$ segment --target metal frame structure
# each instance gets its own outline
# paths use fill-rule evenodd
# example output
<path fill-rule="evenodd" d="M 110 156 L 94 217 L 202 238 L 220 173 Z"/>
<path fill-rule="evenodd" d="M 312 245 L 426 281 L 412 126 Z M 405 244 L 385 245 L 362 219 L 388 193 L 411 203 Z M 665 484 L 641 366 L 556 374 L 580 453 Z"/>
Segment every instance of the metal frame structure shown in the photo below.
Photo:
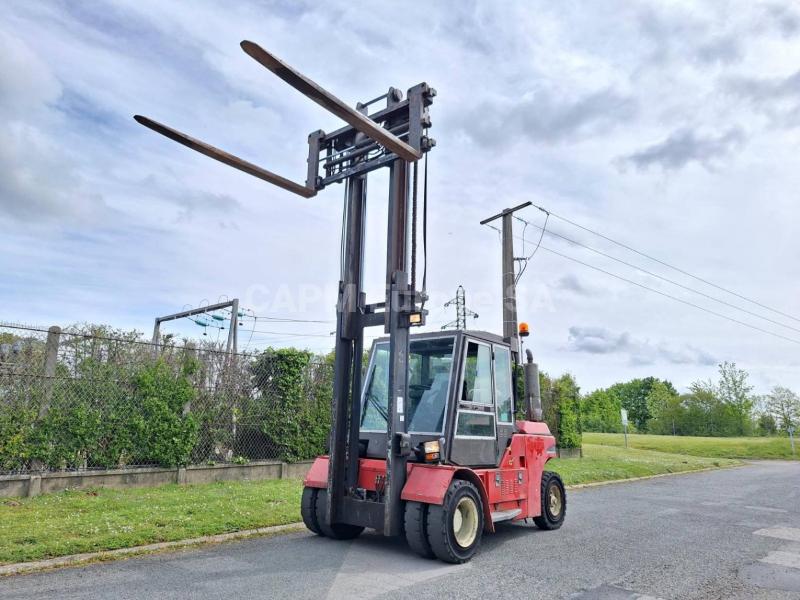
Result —
<path fill-rule="evenodd" d="M 470 309 L 466 307 L 465 290 L 463 286 L 459 285 L 456 292 L 456 296 L 446 302 L 443 306 L 445 309 L 455 304 L 456 310 L 456 319 L 447 323 L 441 327 L 441 331 L 453 328 L 459 330 L 463 330 L 467 329 L 466 321 L 468 316 L 476 319 L 480 316 Z"/>
<path fill-rule="evenodd" d="M 237 353 L 238 343 L 238 337 L 239 299 L 233 299 L 233 300 L 179 312 L 169 315 L 155 318 L 152 340 L 153 352 L 154 357 L 158 355 L 160 344 L 160 327 L 162 323 L 196 315 L 203 314 L 227 308 L 231 309 L 231 325 L 228 332 L 226 347 L 226 353 Z"/>
<path fill-rule="evenodd" d="M 426 133 L 431 124 L 428 110 L 437 92 L 423 82 L 409 89 L 405 99 L 398 88 L 390 88 L 387 93 L 353 108 L 253 42 L 243 41 L 240 45 L 247 54 L 298 91 L 348 124 L 330 133 L 319 131 L 310 133 L 306 183 L 302 185 L 140 115 L 133 117 L 140 123 L 169 138 L 214 159 L 308 199 L 332 183 L 347 181 L 342 274 L 338 289 L 332 425 L 325 514 L 329 524 L 346 523 L 380 529 L 387 535 L 399 535 L 402 525 L 402 491 L 406 480 L 407 458 L 412 452 L 403 408 L 408 389 L 409 327 L 424 324 L 424 290 L 418 292 L 409 280 L 411 229 L 415 226 L 410 211 L 411 166 L 436 144 Z M 390 420 L 386 453 L 386 469 L 383 504 L 367 501 L 357 495 L 359 460 L 359 431 L 361 416 L 361 358 L 364 346 L 364 328 L 382 325 L 390 340 L 389 401 Z M 388 166 L 390 175 L 387 234 L 386 293 L 381 302 L 367 303 L 363 284 L 366 230 L 367 173 Z M 386 107 L 369 115 L 368 107 L 385 98 Z"/>

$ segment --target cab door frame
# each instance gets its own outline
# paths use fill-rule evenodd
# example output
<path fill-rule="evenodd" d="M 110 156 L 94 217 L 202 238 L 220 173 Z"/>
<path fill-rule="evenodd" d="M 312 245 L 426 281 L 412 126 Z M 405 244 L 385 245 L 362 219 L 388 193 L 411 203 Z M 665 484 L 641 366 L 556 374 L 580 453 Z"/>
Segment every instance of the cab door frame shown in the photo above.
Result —
<path fill-rule="evenodd" d="M 497 419 L 495 397 L 493 344 L 489 341 L 464 335 L 459 348 L 459 367 L 453 397 L 453 408 L 450 432 L 450 446 L 448 454 L 450 462 L 461 465 L 474 467 L 485 466 L 497 466 L 497 457 L 498 453 L 497 442 Z M 466 375 L 466 366 L 470 344 L 475 344 L 479 347 L 485 347 L 489 353 L 490 403 L 476 402 L 462 399 Z M 458 434 L 459 418 L 462 414 L 469 415 L 490 416 L 492 421 L 492 435 L 486 435 Z"/>

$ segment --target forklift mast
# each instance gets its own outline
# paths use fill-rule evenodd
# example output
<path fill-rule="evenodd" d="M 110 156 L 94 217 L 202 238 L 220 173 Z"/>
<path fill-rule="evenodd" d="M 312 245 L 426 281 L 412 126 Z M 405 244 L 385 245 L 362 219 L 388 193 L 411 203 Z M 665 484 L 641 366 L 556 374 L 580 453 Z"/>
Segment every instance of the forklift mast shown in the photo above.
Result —
<path fill-rule="evenodd" d="M 308 199 L 332 183 L 345 182 L 344 255 L 338 291 L 332 419 L 325 514 L 329 523 L 365 524 L 392 536 L 401 532 L 402 506 L 401 494 L 406 480 L 407 460 L 411 452 L 405 409 L 408 392 L 409 327 L 425 324 L 425 290 L 415 290 L 416 281 L 410 275 L 416 220 L 417 161 L 436 144 L 426 133 L 431 124 L 428 110 L 437 92 L 423 82 L 409 89 L 405 98 L 397 87 L 353 108 L 253 42 L 243 41 L 240 45 L 247 54 L 298 91 L 348 124 L 330 133 L 315 131 L 308 136 L 307 178 L 304 185 L 281 176 L 143 116 L 134 116 L 138 122 L 184 146 Z M 381 502 L 369 502 L 357 495 L 364 329 L 381 325 L 389 337 L 389 413 L 386 452 L 386 471 Z M 367 303 L 363 285 L 366 233 L 367 173 L 387 166 L 390 175 L 388 209 L 385 297 L 377 302 Z M 385 107 L 370 114 L 369 107 L 385 99 Z"/>

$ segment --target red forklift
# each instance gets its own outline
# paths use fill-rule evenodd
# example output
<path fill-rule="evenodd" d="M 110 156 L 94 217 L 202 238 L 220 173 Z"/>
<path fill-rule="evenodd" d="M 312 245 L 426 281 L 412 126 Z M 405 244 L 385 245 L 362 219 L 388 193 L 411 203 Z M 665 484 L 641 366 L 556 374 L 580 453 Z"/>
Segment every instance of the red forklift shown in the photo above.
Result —
<path fill-rule="evenodd" d="M 542 418 L 537 366 L 529 349 L 521 366 L 516 310 L 512 225 L 512 213 L 525 205 L 505 210 L 482 223 L 502 218 L 503 248 L 503 336 L 481 331 L 451 331 L 410 335 L 411 328 L 425 325 L 426 278 L 423 270 L 421 289 L 417 290 L 417 235 L 421 212 L 423 249 L 427 234 L 427 154 L 436 144 L 427 134 L 432 125 L 429 110 L 437 91 L 422 82 L 403 93 L 397 88 L 353 108 L 253 42 L 241 42 L 246 53 L 285 82 L 347 123 L 333 132 L 316 131 L 310 134 L 306 182 L 297 183 L 143 116 L 134 117 L 140 123 L 187 147 L 308 199 L 333 183 L 345 183 L 341 273 L 338 292 L 332 421 L 328 455 L 317 458 L 305 479 L 301 507 L 303 521 L 313 533 L 335 539 L 354 539 L 367 527 L 389 536 L 404 535 L 410 547 L 422 556 L 460 564 L 475 555 L 484 532 L 493 532 L 498 522 L 532 520 L 543 530 L 560 528 L 566 513 L 566 493 L 559 475 L 545 470 L 545 463 L 556 455 L 556 442 Z M 363 290 L 368 172 L 389 168 L 389 184 L 385 297 L 370 304 Z M 363 377 L 364 329 L 383 326 L 386 336 L 373 343 L 368 369 Z M 521 373 L 525 383 L 523 398 L 517 398 L 516 377 Z M 424 162 L 421 205 L 419 201 L 420 162 Z M 370 107 L 381 102 L 386 104 L 370 113 Z M 516 419 L 518 406 L 526 419 Z"/>

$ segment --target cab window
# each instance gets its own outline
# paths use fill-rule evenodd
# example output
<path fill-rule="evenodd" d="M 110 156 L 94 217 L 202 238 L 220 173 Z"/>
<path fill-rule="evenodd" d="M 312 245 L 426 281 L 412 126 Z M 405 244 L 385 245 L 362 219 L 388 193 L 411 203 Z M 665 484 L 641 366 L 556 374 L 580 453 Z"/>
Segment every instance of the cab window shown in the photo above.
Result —
<path fill-rule="evenodd" d="M 491 350 L 489 346 L 472 341 L 468 342 L 464 367 L 464 375 L 460 401 L 465 402 L 488 405 L 492 405 L 492 361 Z"/>
<path fill-rule="evenodd" d="M 453 361 L 454 337 L 443 337 L 414 340 L 410 342 L 409 365 L 409 389 L 405 409 L 405 417 L 407 421 L 407 431 L 411 433 L 442 433 Z M 389 345 L 387 341 L 375 344 L 371 365 L 362 400 L 362 419 L 361 430 L 366 431 L 386 431 L 388 427 L 388 391 Z"/>
<path fill-rule="evenodd" d="M 495 374 L 495 395 L 497 410 L 498 422 L 509 423 L 513 421 L 513 406 L 510 350 L 502 346 L 494 346 Z"/>

